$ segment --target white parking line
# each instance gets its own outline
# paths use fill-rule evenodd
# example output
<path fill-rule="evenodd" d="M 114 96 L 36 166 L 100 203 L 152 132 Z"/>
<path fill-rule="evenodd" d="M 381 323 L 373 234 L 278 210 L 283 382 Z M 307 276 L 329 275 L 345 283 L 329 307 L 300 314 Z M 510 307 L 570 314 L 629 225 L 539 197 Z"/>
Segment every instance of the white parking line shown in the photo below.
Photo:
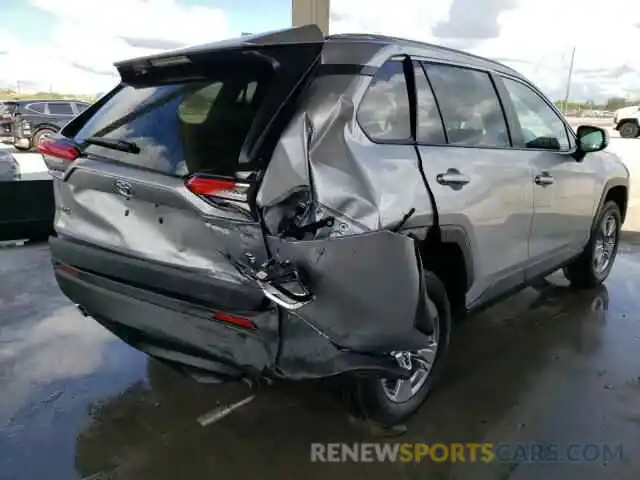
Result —
<path fill-rule="evenodd" d="M 237 409 L 251 402 L 255 397 L 255 395 L 251 395 L 237 402 L 227 406 L 221 406 L 214 409 L 202 415 L 197 418 L 198 423 L 203 427 L 205 427 L 220 420 L 228 415 Z"/>

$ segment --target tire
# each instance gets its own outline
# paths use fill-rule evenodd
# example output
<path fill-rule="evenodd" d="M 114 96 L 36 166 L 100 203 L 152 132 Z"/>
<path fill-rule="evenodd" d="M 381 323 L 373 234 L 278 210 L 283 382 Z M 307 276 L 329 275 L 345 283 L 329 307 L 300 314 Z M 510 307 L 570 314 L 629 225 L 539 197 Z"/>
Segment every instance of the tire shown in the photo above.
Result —
<path fill-rule="evenodd" d="M 588 243 L 580 256 L 564 269 L 564 275 L 575 288 L 593 288 L 604 282 L 611 272 L 619 246 L 621 222 L 621 214 L 618 205 L 612 201 L 607 201 L 598 215 Z M 600 255 L 603 250 L 606 255 L 606 263 L 598 263 L 603 260 Z M 615 225 L 610 225 L 611 221 L 615 221 Z"/>
<path fill-rule="evenodd" d="M 392 400 L 388 392 L 389 388 L 388 383 L 379 377 L 370 375 L 356 375 L 346 378 L 346 399 L 352 412 L 361 419 L 374 422 L 380 426 L 387 427 L 398 425 L 415 413 L 425 401 L 432 390 L 443 368 L 448 349 L 452 325 L 451 308 L 445 288 L 442 282 L 432 272 L 425 272 L 425 285 L 428 297 L 434 304 L 438 312 L 437 326 L 437 347 L 431 368 L 420 388 L 411 397 L 404 401 Z"/>
<path fill-rule="evenodd" d="M 639 136 L 640 132 L 640 127 L 637 123 L 630 121 L 625 121 L 620 125 L 618 130 L 622 138 L 635 138 Z"/>
<path fill-rule="evenodd" d="M 43 139 L 55 133 L 56 133 L 56 131 L 52 129 L 48 128 L 42 128 L 34 133 L 32 137 L 31 146 L 31 148 L 36 148 Z"/>
<path fill-rule="evenodd" d="M 21 152 L 27 152 L 32 147 L 24 147 L 14 146 L 16 145 L 12 146 L 17 150 Z"/>

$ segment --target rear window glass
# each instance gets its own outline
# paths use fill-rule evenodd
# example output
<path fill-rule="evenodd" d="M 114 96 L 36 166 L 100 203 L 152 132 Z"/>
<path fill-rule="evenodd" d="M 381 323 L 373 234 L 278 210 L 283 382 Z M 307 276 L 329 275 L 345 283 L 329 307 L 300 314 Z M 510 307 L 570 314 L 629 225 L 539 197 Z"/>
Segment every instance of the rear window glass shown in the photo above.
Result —
<path fill-rule="evenodd" d="M 180 176 L 195 172 L 232 176 L 241 168 L 238 162 L 240 151 L 255 117 L 268 82 L 264 67 L 255 69 L 247 68 L 227 69 L 205 81 L 196 81 L 155 86 L 139 87 L 125 85 L 88 119 L 76 133 L 75 140 L 81 142 L 88 137 L 95 136 L 134 142 L 141 149 L 139 154 L 126 153 L 93 145 L 86 146 L 86 151 L 117 161 L 168 174 Z"/>
<path fill-rule="evenodd" d="M 73 109 L 69 103 L 65 103 L 59 102 L 61 103 L 48 103 L 48 109 L 50 114 L 55 115 L 73 115 Z"/>
<path fill-rule="evenodd" d="M 42 103 L 32 103 L 27 106 L 26 109 L 29 110 L 33 111 L 37 113 L 45 113 L 45 108 L 46 104 Z"/>

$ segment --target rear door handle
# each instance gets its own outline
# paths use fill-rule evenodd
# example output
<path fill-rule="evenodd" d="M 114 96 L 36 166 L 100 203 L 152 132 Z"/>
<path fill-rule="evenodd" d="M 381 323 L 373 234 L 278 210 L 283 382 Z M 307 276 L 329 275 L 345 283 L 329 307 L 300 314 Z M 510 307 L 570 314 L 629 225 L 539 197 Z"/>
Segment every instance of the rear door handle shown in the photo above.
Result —
<path fill-rule="evenodd" d="M 535 175 L 534 181 L 536 184 L 542 186 L 546 186 L 550 185 L 554 183 L 554 178 L 547 172 L 542 172 L 542 173 L 536 176 Z"/>
<path fill-rule="evenodd" d="M 470 178 L 466 175 L 460 172 L 456 169 L 448 169 L 446 172 L 437 174 L 436 180 L 439 184 L 444 185 L 450 186 L 456 188 L 461 188 L 470 182 Z"/>

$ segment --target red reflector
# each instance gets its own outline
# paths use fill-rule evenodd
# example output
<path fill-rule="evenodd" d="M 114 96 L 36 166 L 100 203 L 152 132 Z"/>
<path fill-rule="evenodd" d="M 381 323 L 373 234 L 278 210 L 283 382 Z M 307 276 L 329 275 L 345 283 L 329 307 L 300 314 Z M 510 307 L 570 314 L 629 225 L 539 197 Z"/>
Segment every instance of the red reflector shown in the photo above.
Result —
<path fill-rule="evenodd" d="M 65 272 L 65 273 L 74 274 L 74 275 L 79 273 L 79 271 L 75 268 L 69 265 L 63 264 L 59 264 L 58 267 L 59 270 Z"/>
<path fill-rule="evenodd" d="M 226 313 L 220 312 L 216 312 L 213 316 L 214 319 L 220 321 L 228 323 L 247 329 L 255 329 L 256 327 L 254 323 L 250 320 L 246 318 Z"/>
<path fill-rule="evenodd" d="M 73 161 L 79 157 L 80 151 L 75 147 L 69 144 L 63 142 L 51 140 L 46 140 L 39 143 L 37 147 L 38 151 L 43 155 L 53 157 L 67 161 Z"/>
<path fill-rule="evenodd" d="M 232 180 L 210 178 L 194 176 L 188 179 L 186 186 L 190 191 L 198 195 L 215 195 L 221 192 L 234 190 L 236 186 L 236 182 Z"/>

